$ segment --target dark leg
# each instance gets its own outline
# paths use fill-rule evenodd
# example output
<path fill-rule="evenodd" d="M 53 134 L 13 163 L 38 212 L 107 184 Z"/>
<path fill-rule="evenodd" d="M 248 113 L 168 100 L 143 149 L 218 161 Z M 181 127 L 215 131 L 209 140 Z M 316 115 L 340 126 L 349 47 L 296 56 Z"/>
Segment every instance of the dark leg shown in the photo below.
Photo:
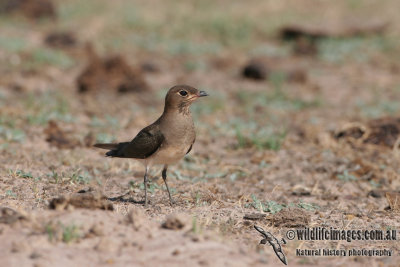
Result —
<path fill-rule="evenodd" d="M 146 166 L 145 171 L 144 178 L 144 182 L 145 198 L 145 207 L 147 208 L 148 199 L 147 198 L 147 178 L 148 166 Z"/>
<path fill-rule="evenodd" d="M 170 202 L 171 206 L 175 203 L 174 202 L 172 199 L 169 188 L 167 184 L 166 178 L 167 178 L 166 174 L 168 166 L 169 165 L 164 165 L 163 171 L 162 172 L 162 176 L 168 192 Z"/>

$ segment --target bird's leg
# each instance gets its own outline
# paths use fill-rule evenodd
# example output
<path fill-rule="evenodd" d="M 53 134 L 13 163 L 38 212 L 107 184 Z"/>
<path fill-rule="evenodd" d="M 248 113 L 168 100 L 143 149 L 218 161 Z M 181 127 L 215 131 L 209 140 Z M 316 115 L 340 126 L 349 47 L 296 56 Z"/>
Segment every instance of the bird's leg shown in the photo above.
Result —
<path fill-rule="evenodd" d="M 145 207 L 147 208 L 148 199 L 147 198 L 147 178 L 148 166 L 146 166 L 145 171 L 144 178 L 144 182 L 145 198 Z"/>
<path fill-rule="evenodd" d="M 168 193 L 171 206 L 175 203 L 174 202 L 172 199 L 169 188 L 167 184 L 166 178 L 168 177 L 166 175 L 167 171 L 168 165 L 164 165 L 164 167 L 162 171 L 162 177 L 166 186 Z"/>

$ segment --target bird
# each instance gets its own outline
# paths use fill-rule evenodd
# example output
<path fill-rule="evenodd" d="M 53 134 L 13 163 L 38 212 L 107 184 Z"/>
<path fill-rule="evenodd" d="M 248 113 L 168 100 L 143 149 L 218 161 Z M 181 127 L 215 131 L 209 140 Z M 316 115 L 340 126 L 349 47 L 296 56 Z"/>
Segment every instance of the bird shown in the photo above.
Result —
<path fill-rule="evenodd" d="M 170 165 L 176 163 L 191 151 L 196 138 L 196 134 L 193 120 L 190 109 L 191 104 L 200 98 L 209 95 L 205 92 L 188 85 L 174 85 L 166 94 L 163 113 L 155 122 L 144 128 L 129 142 L 113 143 L 100 143 L 94 144 L 94 147 L 110 150 L 104 154 L 108 157 L 125 158 L 132 158 L 137 160 L 143 164 L 145 169 L 144 178 L 144 185 L 145 197 L 144 204 L 146 208 L 148 204 L 147 192 L 148 172 L 152 166 L 162 164 L 163 168 L 161 174 L 167 190 L 171 207 L 174 203 L 167 182 L 167 170 Z"/>

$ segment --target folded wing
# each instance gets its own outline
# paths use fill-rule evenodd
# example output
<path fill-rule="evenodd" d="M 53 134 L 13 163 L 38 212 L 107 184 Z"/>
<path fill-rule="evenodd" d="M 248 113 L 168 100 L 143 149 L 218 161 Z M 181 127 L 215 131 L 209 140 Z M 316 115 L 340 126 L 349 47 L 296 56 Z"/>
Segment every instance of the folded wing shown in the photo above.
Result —
<path fill-rule="evenodd" d="M 164 140 L 164 136 L 159 129 L 158 125 L 153 124 L 147 127 L 140 131 L 134 139 L 130 142 L 126 142 L 114 144 L 96 144 L 93 146 L 105 149 L 112 149 L 106 153 L 106 156 L 114 157 L 127 158 L 134 158 L 143 159 L 147 158 L 156 152 L 161 146 Z"/>

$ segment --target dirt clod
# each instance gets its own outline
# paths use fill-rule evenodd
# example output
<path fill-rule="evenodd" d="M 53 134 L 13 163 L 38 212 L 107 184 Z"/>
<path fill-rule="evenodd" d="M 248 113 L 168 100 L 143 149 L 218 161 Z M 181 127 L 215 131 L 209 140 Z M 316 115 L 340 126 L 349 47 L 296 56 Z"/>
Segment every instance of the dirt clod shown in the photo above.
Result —
<path fill-rule="evenodd" d="M 39 19 L 47 17 L 50 18 L 56 18 L 56 10 L 54 5 L 52 1 L 48 0 L 4 0 L 0 2 L 0 13 L 19 13 L 29 18 L 34 19 Z"/>
<path fill-rule="evenodd" d="M 256 80 L 263 80 L 267 79 L 268 74 L 268 70 L 264 64 L 262 62 L 253 60 L 246 64 L 243 69 L 242 74 L 244 77 Z"/>
<path fill-rule="evenodd" d="M 364 142 L 378 145 L 387 146 L 392 148 L 397 140 L 400 136 L 400 118 L 396 118 L 386 117 L 388 118 L 383 118 L 370 121 L 369 125 L 370 129 L 370 133 L 366 138 Z"/>
<path fill-rule="evenodd" d="M 380 34 L 384 32 L 389 24 L 385 21 L 356 21 L 342 20 L 341 23 L 332 22 L 328 22 L 319 24 L 304 24 L 290 25 L 284 26 L 279 30 L 281 39 L 286 40 L 292 40 L 302 38 L 312 39 L 331 38 L 341 38 L 357 36 L 376 34 Z"/>
<path fill-rule="evenodd" d="M 334 137 L 338 139 L 343 138 L 350 138 L 357 139 L 362 137 L 366 131 L 366 129 L 364 125 L 357 123 L 350 123 L 345 125 L 334 134 Z"/>
<path fill-rule="evenodd" d="M 68 48 L 73 47 L 76 45 L 77 41 L 75 35 L 71 32 L 50 32 L 45 38 L 44 42 L 48 45 L 52 47 L 59 48 Z"/>
<path fill-rule="evenodd" d="M 29 257 L 31 258 L 29 259 L 36 259 L 41 257 L 43 256 L 39 253 L 35 251 L 31 253 Z"/>
<path fill-rule="evenodd" d="M 17 211 L 8 207 L 0 207 L 0 223 L 8 224 L 12 224 L 19 220 L 22 220 L 27 218 Z"/>
<path fill-rule="evenodd" d="M 76 81 L 77 83 L 78 91 L 82 93 L 84 92 L 95 91 L 102 89 L 110 89 L 121 93 L 130 92 L 142 92 L 148 90 L 149 87 L 144 79 L 143 74 L 141 70 L 130 66 L 121 55 L 117 55 L 104 58 L 100 58 L 90 45 L 86 47 L 89 58 L 89 64 L 78 77 Z"/>
<path fill-rule="evenodd" d="M 288 208 L 274 214 L 270 219 L 272 223 L 275 227 L 282 227 L 291 228 L 302 227 L 307 226 L 310 222 L 310 218 L 311 216 L 305 211 L 301 209 L 297 208 Z"/>
<path fill-rule="evenodd" d="M 302 67 L 297 65 L 292 62 L 288 62 L 279 60 L 274 60 L 262 57 L 252 59 L 243 67 L 242 74 L 243 77 L 256 80 L 265 80 L 269 79 L 271 75 L 275 75 L 277 74 L 282 76 L 290 82 L 301 83 L 305 83 L 307 80 L 307 73 Z"/>
<path fill-rule="evenodd" d="M 109 202 L 108 198 L 102 194 L 98 192 L 92 191 L 84 191 L 73 194 L 69 196 L 62 196 L 51 200 L 49 205 L 50 209 L 62 210 L 74 208 L 96 209 L 109 210 L 114 210 L 113 206 L 111 202 Z"/>
<path fill-rule="evenodd" d="M 61 129 L 55 121 L 52 120 L 48 122 L 48 126 L 44 131 L 44 132 L 46 136 L 46 141 L 50 143 L 50 145 L 55 146 L 60 149 L 69 149 L 74 148 L 80 145 L 79 141 L 74 139 L 66 132 Z"/>
<path fill-rule="evenodd" d="M 308 188 L 304 186 L 298 185 L 297 185 L 292 188 L 292 195 L 301 196 L 307 196 L 311 195 L 311 190 Z"/>
<path fill-rule="evenodd" d="M 368 192 L 368 196 L 370 196 L 376 198 L 381 198 L 385 195 L 385 191 L 381 190 L 374 189 L 376 190 L 372 190 Z"/>
<path fill-rule="evenodd" d="M 265 218 L 266 216 L 266 214 L 260 213 L 251 213 L 249 214 L 245 214 L 243 218 L 246 220 L 260 220 Z"/>
<path fill-rule="evenodd" d="M 89 230 L 89 231 L 87 235 L 88 236 L 104 236 L 104 231 L 102 227 L 98 224 L 94 224 Z"/>
<path fill-rule="evenodd" d="M 400 136 L 400 118 L 386 117 L 372 120 L 365 123 L 350 123 L 345 125 L 334 134 L 334 137 L 337 139 L 345 138 L 350 140 L 353 139 L 359 140 L 363 143 L 373 144 L 393 148 Z"/>
<path fill-rule="evenodd" d="M 182 229 L 189 224 L 190 218 L 183 214 L 170 214 L 163 223 L 162 226 L 162 228 L 166 229 L 175 230 L 180 230 Z"/>

